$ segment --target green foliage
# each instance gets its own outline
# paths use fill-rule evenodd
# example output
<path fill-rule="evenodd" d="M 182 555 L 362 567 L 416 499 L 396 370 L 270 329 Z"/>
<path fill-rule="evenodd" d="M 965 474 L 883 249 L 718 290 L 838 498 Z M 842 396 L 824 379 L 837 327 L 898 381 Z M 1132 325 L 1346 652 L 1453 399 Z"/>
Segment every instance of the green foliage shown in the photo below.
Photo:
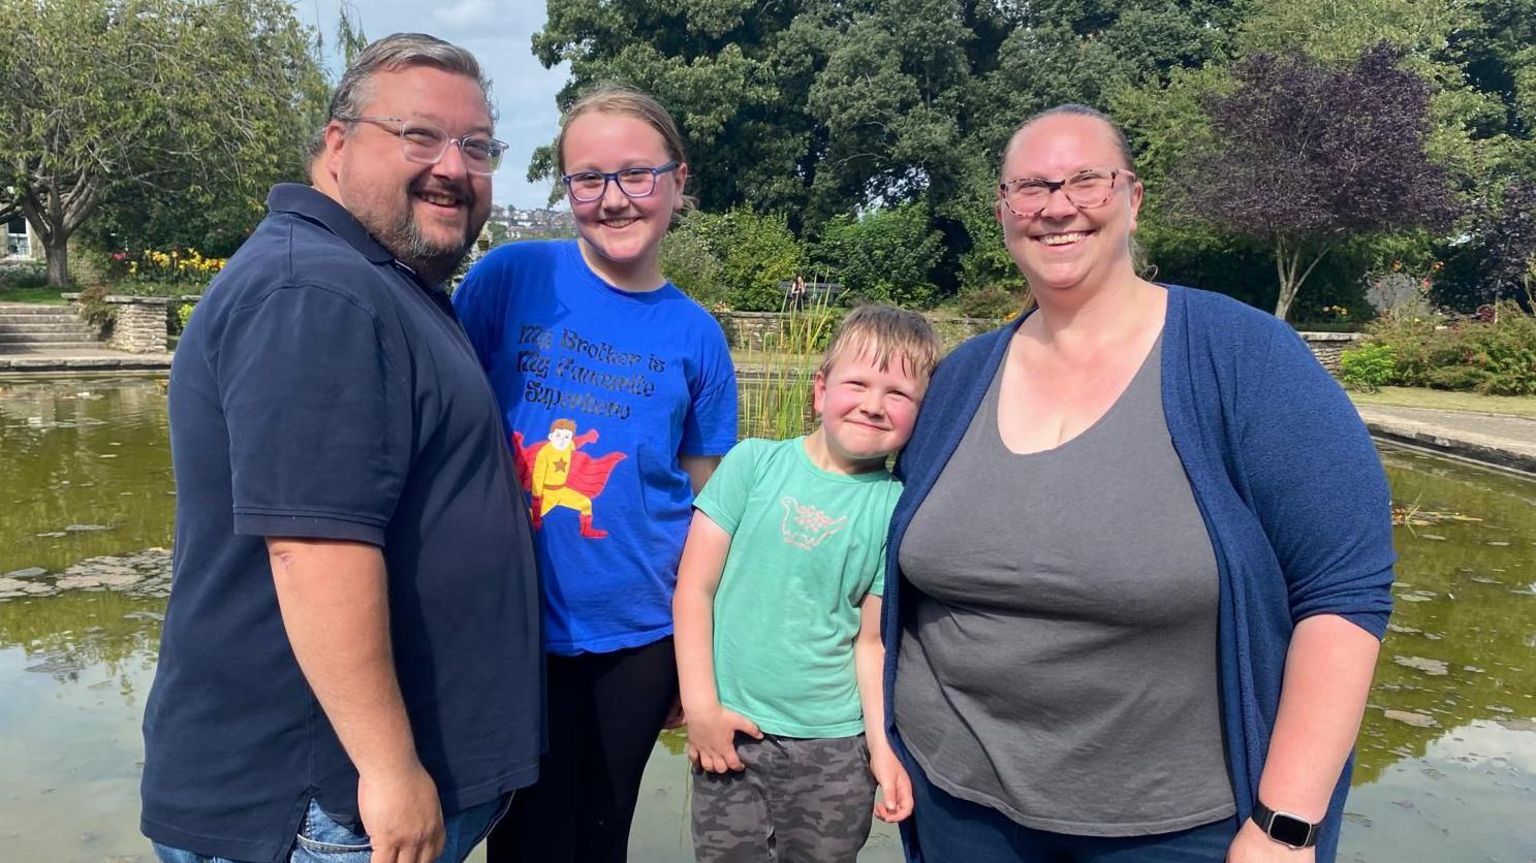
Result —
<path fill-rule="evenodd" d="M 1434 319 L 1383 318 L 1368 329 L 1375 341 L 1390 348 L 1395 359 L 1391 384 L 1449 389 L 1468 389 L 1490 395 L 1536 395 L 1536 317 L 1525 313 L 1513 302 L 1503 301 L 1490 308 L 1488 316 L 1447 326 Z"/>
<path fill-rule="evenodd" d="M 785 300 L 781 283 L 791 280 L 802 268 L 804 252 L 781 215 L 759 215 L 742 207 L 718 214 L 693 211 L 682 218 L 663 245 L 663 270 L 684 290 L 709 307 L 723 303 L 733 309 L 749 311 L 778 311 Z M 720 287 L 711 290 L 708 283 L 714 282 Z"/>
<path fill-rule="evenodd" d="M 47 281 L 46 272 L 42 264 L 33 262 L 12 263 L 8 262 L 0 264 L 0 291 L 30 289 L 44 287 Z"/>
<path fill-rule="evenodd" d="M 1000 286 L 995 286 L 960 294 L 953 305 L 954 310 L 960 317 L 989 320 L 1004 320 L 1019 312 L 1024 304 L 1023 297 Z"/>
<path fill-rule="evenodd" d="M 110 292 L 106 284 L 95 284 L 81 290 L 76 300 L 78 304 L 77 312 L 80 319 L 103 333 L 109 331 L 118 311 L 116 306 L 106 302 L 105 298 Z"/>
<path fill-rule="evenodd" d="M 1347 387 L 1372 392 L 1393 382 L 1396 360 L 1394 350 L 1390 344 L 1372 342 L 1342 353 L 1339 359 L 1340 379 Z"/>
<path fill-rule="evenodd" d="M 1495 305 L 1496 319 L 1462 327 L 1461 345 L 1465 364 L 1488 372 L 1489 378 L 1475 387 L 1480 393 L 1495 395 L 1536 395 L 1536 317 L 1523 313 L 1514 302 L 1504 301 Z"/>
<path fill-rule="evenodd" d="M 265 189 L 277 178 L 303 176 L 302 144 L 316 125 L 325 94 L 323 73 L 291 5 L 283 0 L 231 0 L 215 3 L 186 0 L 0 0 L 0 114 L 9 121 L 0 143 L 0 185 L 31 222 L 48 254 L 51 284 L 69 281 L 65 248 L 71 235 L 104 209 L 96 243 L 137 248 L 166 242 L 235 243 L 260 214 Z"/>
<path fill-rule="evenodd" d="M 599 81 L 621 81 L 654 93 L 678 118 L 688 146 L 693 189 L 705 211 L 717 214 L 738 206 L 788 215 L 787 224 L 799 237 L 820 238 L 831 219 L 917 202 L 943 242 L 938 263 L 920 275 L 930 294 L 1022 283 L 1002 245 L 990 211 L 1000 149 L 1015 126 L 1027 115 L 1065 100 L 1104 104 L 1115 90 L 1187 66 L 1198 66 L 1224 55 L 1236 6 L 1212 0 L 1134 0 L 1112 5 L 1064 0 L 1029 5 L 965 0 L 785 0 L 769 4 L 732 0 L 633 0 L 623 3 L 549 0 L 546 27 L 534 37 L 534 52 L 547 67 L 568 62 L 572 75 L 557 101 L 566 106 L 585 88 Z M 553 154 L 541 147 L 530 164 L 530 177 L 548 177 Z"/>
<path fill-rule="evenodd" d="M 666 235 L 660 249 L 661 270 L 672 283 L 707 309 L 729 308 L 730 294 L 722 278 L 723 266 L 711 249 L 699 226 L 704 217 L 697 213 L 691 213 Z"/>
<path fill-rule="evenodd" d="M 1237 238 L 1234 231 L 1190 224 L 1167 179 L 1184 153 L 1211 145 L 1216 134 L 1204 105 L 1235 90 L 1234 62 L 1293 49 L 1332 68 L 1353 60 L 1381 41 L 1403 52 L 1400 67 L 1429 88 L 1422 148 L 1465 199 L 1477 198 L 1514 177 L 1536 177 L 1536 0 L 1453 0 L 1336 2 L 1332 0 L 1129 0 L 1111 4 L 1074 0 L 1016 3 L 997 0 L 779 0 L 771 4 L 734 0 L 549 1 L 546 26 L 534 39 L 534 52 L 547 67 L 568 62 L 571 76 L 557 100 L 564 106 L 593 82 L 620 81 L 651 91 L 678 117 L 688 146 L 693 189 L 707 213 L 723 213 L 737 207 L 786 215 L 788 229 L 807 242 L 822 238 L 832 220 L 908 204 L 923 205 L 930 229 L 942 236 L 939 260 L 924 278 L 939 299 L 996 286 L 1021 289 L 1021 278 L 1003 246 L 992 210 L 1000 151 L 1017 124 L 1037 111 L 1071 100 L 1109 110 L 1131 137 L 1138 174 L 1149 189 L 1140 218 L 1141 234 L 1161 277 L 1235 293 L 1251 303 L 1275 306 L 1274 246 Z M 1395 238 L 1369 239 L 1347 225 L 1309 276 L 1299 315 L 1334 304 L 1356 309 L 1362 274 L 1408 255 Z M 1305 172 L 1309 193 L 1321 194 L 1373 172 L 1413 189 L 1420 183 L 1381 163 L 1387 148 L 1378 147 L 1344 168 Z M 1319 246 L 1286 250 L 1295 283 Z M 1361 112 L 1333 95 L 1320 110 L 1353 121 Z M 533 158 L 530 174 L 548 177 L 553 162 L 546 147 Z M 1459 229 L 1412 237 L 1416 245 L 1463 232 Z M 1237 151 L 1273 136 L 1240 139 Z"/>
<path fill-rule="evenodd" d="M 1300 52 L 1245 57 L 1231 68 L 1237 85 L 1227 94 L 1208 96 L 1203 103 L 1214 134 L 1209 142 L 1186 150 L 1172 165 L 1170 191 L 1193 216 L 1228 232 L 1262 242 L 1273 248 L 1280 282 L 1275 314 L 1285 319 L 1301 286 L 1316 265 L 1332 249 L 1351 236 L 1445 227 L 1453 214 L 1443 168 L 1430 162 L 1424 152 L 1429 90 L 1423 79 L 1401 67 L 1401 50 L 1384 42 L 1368 49 L 1346 67 L 1334 69 Z"/>
<path fill-rule="evenodd" d="M 861 301 L 887 303 L 909 308 L 920 308 L 932 305 L 938 297 L 932 275 L 941 253 L 941 235 L 930 227 L 930 217 L 924 205 L 914 203 L 873 210 L 856 219 L 846 216 L 836 217 L 823 227 L 822 235 L 815 246 L 813 256 L 819 267 L 843 285 L 845 292 Z"/>
<path fill-rule="evenodd" d="M 188 323 L 195 309 L 195 303 L 182 303 L 176 309 L 175 313 L 178 333 L 184 330 Z"/>

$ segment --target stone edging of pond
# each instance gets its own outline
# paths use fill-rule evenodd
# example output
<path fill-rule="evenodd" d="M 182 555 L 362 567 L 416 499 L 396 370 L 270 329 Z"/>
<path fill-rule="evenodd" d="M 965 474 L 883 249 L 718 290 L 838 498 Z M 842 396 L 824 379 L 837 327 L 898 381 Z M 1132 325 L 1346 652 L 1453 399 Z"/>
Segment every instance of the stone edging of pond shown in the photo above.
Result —
<path fill-rule="evenodd" d="M 1445 426 L 1429 420 L 1392 416 L 1378 408 L 1356 406 L 1373 438 L 1392 444 L 1511 473 L 1528 478 L 1536 478 L 1536 421 L 1529 421 L 1531 440 L 1516 440 L 1509 437 Z M 1434 412 L 1451 421 L 1461 420 L 1454 412 Z"/>

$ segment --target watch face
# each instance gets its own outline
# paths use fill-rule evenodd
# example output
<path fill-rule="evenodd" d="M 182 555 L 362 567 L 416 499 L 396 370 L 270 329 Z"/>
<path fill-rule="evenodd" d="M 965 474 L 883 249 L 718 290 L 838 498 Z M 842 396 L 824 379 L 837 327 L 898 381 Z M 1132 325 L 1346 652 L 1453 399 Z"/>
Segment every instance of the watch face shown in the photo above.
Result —
<path fill-rule="evenodd" d="M 1270 826 L 1269 835 L 1274 839 L 1285 844 L 1298 847 L 1304 846 L 1310 837 L 1312 831 L 1309 823 L 1284 813 L 1275 813 Z"/>

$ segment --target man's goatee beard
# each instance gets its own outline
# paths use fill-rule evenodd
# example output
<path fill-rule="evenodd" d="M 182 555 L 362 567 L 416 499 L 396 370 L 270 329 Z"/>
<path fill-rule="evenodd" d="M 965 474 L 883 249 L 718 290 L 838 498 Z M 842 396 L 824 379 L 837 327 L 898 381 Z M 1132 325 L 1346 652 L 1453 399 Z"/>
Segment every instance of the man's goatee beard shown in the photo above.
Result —
<path fill-rule="evenodd" d="M 450 277 L 472 247 L 475 238 L 467 235 L 463 244 L 453 248 L 446 248 L 432 243 L 424 237 L 414 218 L 408 217 L 397 226 L 390 237 L 377 238 L 395 257 L 398 261 L 411 269 L 424 281 L 432 285 L 440 285 Z"/>

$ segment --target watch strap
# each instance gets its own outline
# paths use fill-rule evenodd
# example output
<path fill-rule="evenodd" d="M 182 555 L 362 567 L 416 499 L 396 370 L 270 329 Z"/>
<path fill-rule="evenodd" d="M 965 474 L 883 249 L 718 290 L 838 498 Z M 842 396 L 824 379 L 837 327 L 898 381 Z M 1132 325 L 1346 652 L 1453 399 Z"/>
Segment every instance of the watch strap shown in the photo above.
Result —
<path fill-rule="evenodd" d="M 1271 840 L 1295 849 L 1301 849 L 1315 846 L 1320 832 L 1320 825 L 1306 820 L 1292 813 L 1272 810 L 1261 801 L 1255 799 L 1252 819 Z"/>

